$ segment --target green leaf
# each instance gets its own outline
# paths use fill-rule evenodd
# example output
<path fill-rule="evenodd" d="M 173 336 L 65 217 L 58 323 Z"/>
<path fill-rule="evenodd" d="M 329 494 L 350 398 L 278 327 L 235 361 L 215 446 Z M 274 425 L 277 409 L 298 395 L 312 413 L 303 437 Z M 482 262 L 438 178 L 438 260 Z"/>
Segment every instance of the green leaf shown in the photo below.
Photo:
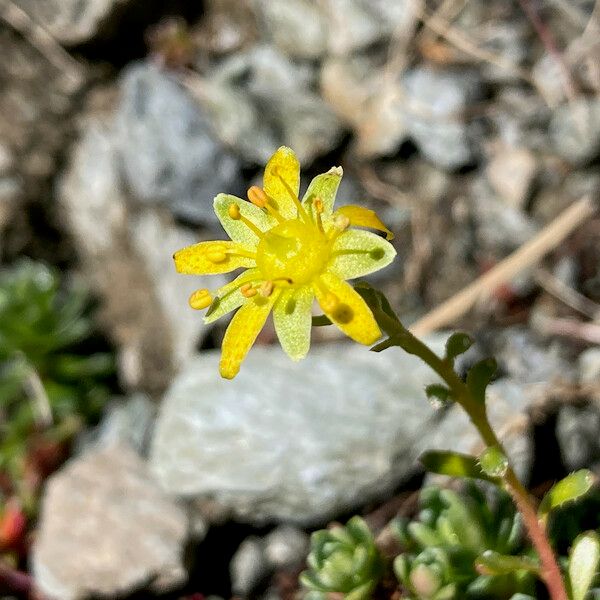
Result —
<path fill-rule="evenodd" d="M 384 294 L 364 281 L 360 281 L 354 284 L 354 289 L 360 294 L 374 314 L 377 320 L 377 313 L 381 312 L 390 320 L 377 321 L 383 331 L 391 337 L 400 330 L 405 330 Z"/>
<path fill-rule="evenodd" d="M 441 384 L 431 384 L 425 387 L 425 391 L 427 396 L 430 401 L 438 403 L 442 405 L 447 404 L 452 401 L 452 394 L 449 388 Z"/>
<path fill-rule="evenodd" d="M 332 324 L 331 320 L 325 315 L 323 314 L 324 315 L 313 316 L 312 319 L 312 326 L 315 327 L 327 326 Z"/>
<path fill-rule="evenodd" d="M 427 451 L 420 456 L 419 460 L 427 470 L 434 473 L 456 477 L 474 478 L 488 481 L 497 484 L 499 483 L 498 478 L 485 473 L 482 469 L 478 461 L 475 457 L 468 455 L 451 451 Z"/>
<path fill-rule="evenodd" d="M 475 400 L 483 404 L 485 403 L 485 393 L 488 385 L 489 385 L 497 370 L 497 364 L 494 358 L 488 358 L 476 363 L 468 372 L 466 382 L 467 386 L 471 392 Z"/>
<path fill-rule="evenodd" d="M 398 337 L 392 336 L 374 346 L 370 350 L 374 352 L 380 352 L 388 348 L 396 346 L 399 347 L 403 347 L 399 342 Z"/>
<path fill-rule="evenodd" d="M 479 555 L 475 561 L 475 566 L 478 572 L 484 575 L 500 575 L 509 574 L 518 571 L 527 571 L 537 575 L 539 572 L 539 564 L 533 559 L 527 556 L 515 556 L 503 555 L 497 552 L 491 550 L 487 550 Z"/>
<path fill-rule="evenodd" d="M 600 538 L 596 532 L 590 532 L 580 535 L 574 542 L 570 552 L 568 569 L 570 588 L 571 586 L 571 600 L 584 600 L 592 585 L 600 564 Z"/>
<path fill-rule="evenodd" d="M 540 504 L 539 511 L 540 516 L 544 518 L 551 511 L 569 502 L 575 501 L 588 493 L 595 483 L 595 476 L 589 470 L 583 469 L 570 474 L 555 484 L 547 493 Z"/>
<path fill-rule="evenodd" d="M 509 465 L 508 459 L 498 446 L 492 446 L 485 449 L 479 457 L 479 464 L 482 470 L 489 476 L 495 478 L 501 478 L 505 475 Z"/>
<path fill-rule="evenodd" d="M 452 364 L 455 358 L 461 354 L 465 353 L 473 344 L 473 339 L 468 334 L 460 332 L 452 334 L 446 343 L 446 360 Z"/>

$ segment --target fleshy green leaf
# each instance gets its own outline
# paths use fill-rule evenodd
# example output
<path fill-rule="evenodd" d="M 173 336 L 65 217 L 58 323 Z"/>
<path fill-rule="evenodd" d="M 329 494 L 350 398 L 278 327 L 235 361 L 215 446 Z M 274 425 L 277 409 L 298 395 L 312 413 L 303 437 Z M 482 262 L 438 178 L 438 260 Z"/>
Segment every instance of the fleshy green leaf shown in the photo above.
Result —
<path fill-rule="evenodd" d="M 570 551 L 568 568 L 569 580 L 571 591 L 571 600 L 584 600 L 593 583 L 600 564 L 600 538 L 596 532 L 589 532 L 581 535 L 576 539 Z"/>
<path fill-rule="evenodd" d="M 495 374 L 497 369 L 497 362 L 492 358 L 488 358 L 477 363 L 468 371 L 466 383 L 472 394 L 475 399 L 483 405 L 485 402 L 485 393 L 487 388 Z"/>
<path fill-rule="evenodd" d="M 496 446 L 492 446 L 485 449 L 479 457 L 479 464 L 484 473 L 493 478 L 501 478 L 505 475 L 509 465 L 508 459 L 502 451 Z"/>
<path fill-rule="evenodd" d="M 445 386 L 441 384 L 431 384 L 425 387 L 425 391 L 427 396 L 430 401 L 443 405 L 449 403 L 452 399 L 452 395 L 450 389 Z"/>
<path fill-rule="evenodd" d="M 477 571 L 484 575 L 502 575 L 524 570 L 535 574 L 539 574 L 539 564 L 534 560 L 527 556 L 515 556 L 503 555 L 491 550 L 487 550 L 476 558 L 475 564 Z"/>
<path fill-rule="evenodd" d="M 482 469 L 478 461 L 475 457 L 451 451 L 427 451 L 420 456 L 419 460 L 429 472 L 455 477 L 475 478 L 492 482 L 498 484 L 498 478 L 485 473 Z"/>
<path fill-rule="evenodd" d="M 466 352 L 473 344 L 473 339 L 468 334 L 460 332 L 452 334 L 446 343 L 446 359 L 452 363 L 457 356 Z"/>
<path fill-rule="evenodd" d="M 570 474 L 552 487 L 543 498 L 539 508 L 539 513 L 543 518 L 551 511 L 569 502 L 575 501 L 588 493 L 595 483 L 595 477 L 590 471 L 583 469 Z"/>

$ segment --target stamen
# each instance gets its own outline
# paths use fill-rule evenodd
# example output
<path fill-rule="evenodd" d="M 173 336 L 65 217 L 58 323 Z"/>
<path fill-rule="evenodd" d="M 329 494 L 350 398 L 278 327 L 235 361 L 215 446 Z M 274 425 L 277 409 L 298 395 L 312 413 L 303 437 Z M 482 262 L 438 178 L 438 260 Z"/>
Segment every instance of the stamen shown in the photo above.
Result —
<path fill-rule="evenodd" d="M 199 289 L 191 294 L 188 301 L 192 309 L 197 310 L 201 310 L 207 308 L 213 301 L 212 295 L 208 289 Z"/>
<path fill-rule="evenodd" d="M 248 198 L 251 203 L 260 208 L 265 208 L 268 203 L 268 197 L 264 191 L 257 186 L 252 186 L 248 189 L 247 194 Z"/>
<path fill-rule="evenodd" d="M 267 280 L 262 283 L 260 287 L 260 294 L 265 297 L 268 297 L 273 293 L 274 285 L 273 281 L 271 281 Z"/>
<path fill-rule="evenodd" d="M 324 207 L 322 199 L 320 197 L 316 197 L 313 202 L 313 206 L 315 210 L 316 214 L 317 225 L 321 233 L 324 233 L 323 225 L 321 216 L 324 211 Z"/>
<path fill-rule="evenodd" d="M 230 217 L 234 220 L 239 220 L 245 224 L 259 239 L 263 237 L 264 233 L 251 221 L 242 215 L 241 214 L 239 206 L 235 203 L 231 203 L 228 208 L 228 213 Z"/>
<path fill-rule="evenodd" d="M 268 210 L 266 211 L 281 223 L 285 221 L 285 220 L 273 205 L 272 201 L 263 190 L 257 186 L 252 186 L 247 190 L 247 195 L 250 202 L 259 208 Z"/>
<path fill-rule="evenodd" d="M 256 258 L 256 253 L 248 251 L 241 249 L 228 249 L 224 252 L 230 256 L 235 256 L 253 259 L 254 261 Z"/>
<path fill-rule="evenodd" d="M 298 214 L 302 217 L 305 222 L 308 222 L 310 219 L 302 204 L 297 196 L 285 180 L 279 173 L 278 167 L 273 167 L 272 172 L 275 176 L 279 178 L 289 195 L 292 199 L 298 211 Z"/>
<path fill-rule="evenodd" d="M 334 227 L 342 232 L 346 230 L 350 225 L 350 219 L 344 215 L 339 214 L 334 217 L 333 222 Z"/>
<path fill-rule="evenodd" d="M 257 294 L 257 290 L 253 287 L 251 283 L 247 283 L 243 285 L 242 285 L 240 289 L 241 292 L 244 297 L 249 298 L 253 297 Z"/>

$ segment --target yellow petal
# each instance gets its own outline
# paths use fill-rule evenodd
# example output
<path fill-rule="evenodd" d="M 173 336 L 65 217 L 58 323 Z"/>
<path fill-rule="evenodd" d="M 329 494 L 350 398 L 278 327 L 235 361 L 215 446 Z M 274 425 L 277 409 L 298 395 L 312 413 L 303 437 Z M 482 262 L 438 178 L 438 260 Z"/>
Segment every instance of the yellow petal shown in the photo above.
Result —
<path fill-rule="evenodd" d="M 283 289 L 273 311 L 274 322 L 277 335 L 283 349 L 293 360 L 299 360 L 305 357 L 310 347 L 310 337 L 312 318 L 311 308 L 314 298 L 314 292 L 310 284 L 296 289 Z"/>
<path fill-rule="evenodd" d="M 332 250 L 333 258 L 328 268 L 330 272 L 345 280 L 364 276 L 381 269 L 390 264 L 396 255 L 394 247 L 380 236 L 368 231 L 354 229 L 345 231 L 335 240 Z"/>
<path fill-rule="evenodd" d="M 302 201 L 308 212 L 312 212 L 312 206 L 313 202 L 316 198 L 320 198 L 323 204 L 323 216 L 326 218 L 330 216 L 333 210 L 336 194 L 343 175 L 343 171 L 341 167 L 334 167 L 327 172 L 317 176 L 311 181 Z"/>
<path fill-rule="evenodd" d="M 210 274 L 225 273 L 241 267 L 252 267 L 256 266 L 255 259 L 248 256 L 249 251 L 240 245 L 229 241 L 206 241 L 184 248 L 176 252 L 173 256 L 177 272 L 185 274 Z"/>
<path fill-rule="evenodd" d="M 234 241 L 250 248 L 256 248 L 259 238 L 255 231 L 242 219 L 235 220 L 230 216 L 229 209 L 232 204 L 238 205 L 241 216 L 246 219 L 258 229 L 263 232 L 268 230 L 277 224 L 276 220 L 264 211 L 248 202 L 232 195 L 222 194 L 218 194 L 214 201 L 214 210 L 228 236 Z"/>
<path fill-rule="evenodd" d="M 348 205 L 339 208 L 335 213 L 346 216 L 350 220 L 350 224 L 356 226 L 369 228 L 384 232 L 386 233 L 386 239 L 390 242 L 394 237 L 393 233 L 385 226 L 374 211 L 360 206 L 352 205 Z"/>
<path fill-rule="evenodd" d="M 372 344 L 381 336 L 381 332 L 369 307 L 358 293 L 347 283 L 331 273 L 326 273 L 320 276 L 319 282 L 315 283 L 314 288 L 317 299 L 324 312 L 331 321 L 348 336 L 359 343 L 367 345 Z"/>
<path fill-rule="evenodd" d="M 248 300 L 235 314 L 226 331 L 222 345 L 222 352 L 220 364 L 220 373 L 223 378 L 232 379 L 239 372 L 240 366 L 252 345 L 253 345 L 269 314 L 275 301 L 279 295 L 275 292 L 268 297 L 258 296 Z"/>
<path fill-rule="evenodd" d="M 289 148 L 282 146 L 273 154 L 265 168 L 263 183 L 264 190 L 269 197 L 275 202 L 275 207 L 279 210 L 280 214 L 286 218 L 294 218 L 297 213 L 297 208 L 292 195 L 293 194 L 298 197 L 300 182 L 300 164 L 294 152 Z"/>
<path fill-rule="evenodd" d="M 215 292 L 215 297 L 211 305 L 204 318 L 204 322 L 207 324 L 211 323 L 242 305 L 247 299 L 241 292 L 241 286 L 245 283 L 260 279 L 261 275 L 258 269 L 248 269 L 242 273 L 235 279 L 222 287 Z"/>

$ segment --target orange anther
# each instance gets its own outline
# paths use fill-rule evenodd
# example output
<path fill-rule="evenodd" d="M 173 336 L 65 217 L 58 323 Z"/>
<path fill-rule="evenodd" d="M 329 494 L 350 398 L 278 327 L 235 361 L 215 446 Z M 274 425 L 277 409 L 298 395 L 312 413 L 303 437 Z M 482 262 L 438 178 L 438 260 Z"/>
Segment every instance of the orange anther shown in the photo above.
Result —
<path fill-rule="evenodd" d="M 247 194 L 249 201 L 256 206 L 260 208 L 264 208 L 268 204 L 269 200 L 264 190 L 257 186 L 253 186 L 248 189 Z"/>

